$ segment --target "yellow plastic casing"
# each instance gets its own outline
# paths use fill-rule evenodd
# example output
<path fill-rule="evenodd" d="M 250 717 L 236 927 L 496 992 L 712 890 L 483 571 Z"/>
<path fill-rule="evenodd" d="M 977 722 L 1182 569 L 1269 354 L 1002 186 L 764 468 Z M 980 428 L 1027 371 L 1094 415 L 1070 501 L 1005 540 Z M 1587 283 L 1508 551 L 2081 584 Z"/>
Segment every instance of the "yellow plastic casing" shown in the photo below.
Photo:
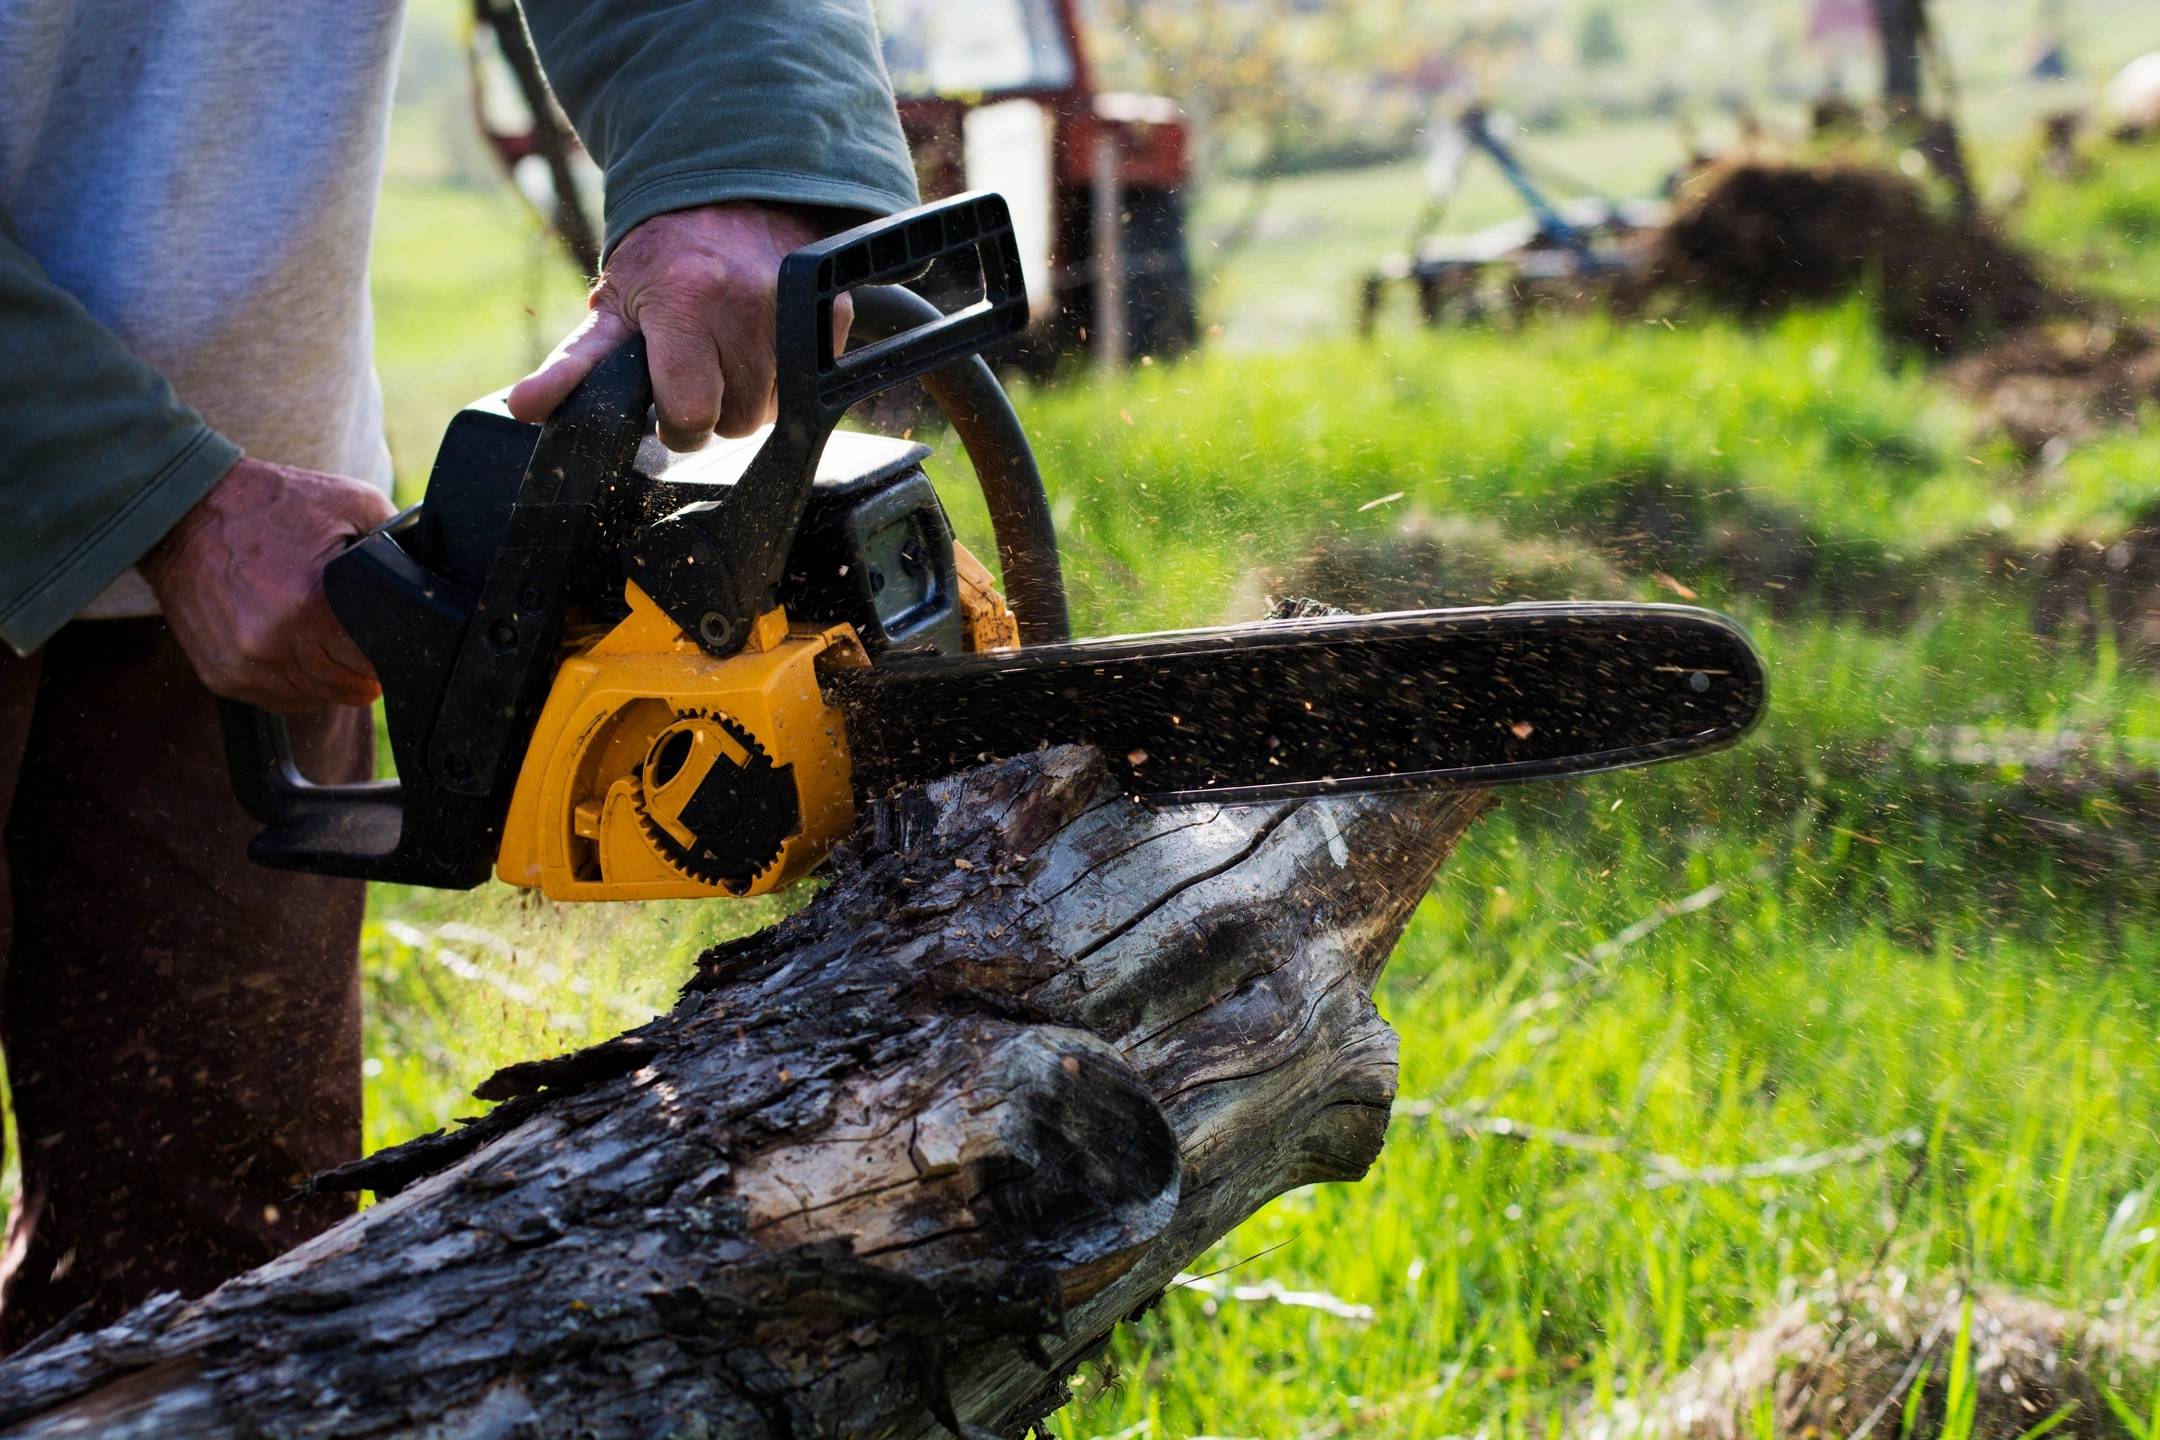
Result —
<path fill-rule="evenodd" d="M 630 615 L 560 665 L 521 766 L 498 856 L 499 878 L 568 901 L 683 898 L 762 894 L 785 886 L 816 865 L 851 828 L 855 814 L 843 717 L 825 700 L 818 682 L 818 666 L 868 664 L 852 627 L 794 630 L 778 608 L 758 618 L 747 646 L 723 660 L 708 655 L 633 583 L 627 586 Z M 687 874 L 649 839 L 638 812 L 638 771 L 657 736 L 684 715 L 719 714 L 750 734 L 777 766 L 791 766 L 801 827 L 781 844 L 778 856 L 741 888 Z"/>
<path fill-rule="evenodd" d="M 970 654 L 1018 649 L 1020 642 L 1017 616 L 1010 610 L 987 567 L 964 546 L 955 542 L 954 551 L 959 600 L 963 623 L 963 646 Z"/>

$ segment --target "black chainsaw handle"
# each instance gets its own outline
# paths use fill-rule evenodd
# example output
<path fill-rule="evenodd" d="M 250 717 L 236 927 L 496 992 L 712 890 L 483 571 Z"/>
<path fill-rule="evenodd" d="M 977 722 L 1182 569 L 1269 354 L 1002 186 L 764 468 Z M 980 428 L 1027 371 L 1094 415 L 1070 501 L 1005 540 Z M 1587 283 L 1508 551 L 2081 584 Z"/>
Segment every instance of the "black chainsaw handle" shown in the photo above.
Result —
<path fill-rule="evenodd" d="M 819 458 L 834 426 L 851 405 L 897 385 L 975 358 L 986 348 L 1026 328 L 1028 305 L 1017 245 L 1005 201 L 993 193 L 970 193 L 924 206 L 805 246 L 783 259 L 778 278 L 775 342 L 777 413 L 772 431 L 734 485 L 720 499 L 687 506 L 642 532 L 631 552 L 640 587 L 711 654 L 725 658 L 741 648 L 757 615 L 770 606 L 813 487 Z M 917 279 L 939 263 L 963 269 L 980 298 L 948 313 L 926 304 L 908 327 L 841 354 L 835 353 L 833 306 L 842 293 Z"/>
<path fill-rule="evenodd" d="M 522 748 L 545 699 L 562 627 L 559 585 L 584 536 L 601 485 L 629 468 L 646 429 L 652 394 L 641 336 L 610 354 L 575 388 L 539 430 L 501 546 L 441 684 L 439 705 L 420 732 L 431 740 L 423 758 L 402 752 L 397 759 L 413 779 L 322 785 L 307 779 L 294 761 L 286 719 L 241 702 L 220 700 L 221 726 L 236 797 L 266 828 L 250 842 L 250 856 L 261 863 L 331 875 L 466 889 L 486 879 Z M 435 580 L 400 543 L 399 533 L 414 517 L 407 510 L 356 541 L 325 566 L 324 585 L 331 609 L 380 671 L 413 645 L 404 615 L 379 603 L 383 575 L 398 577 L 394 592 L 422 605 L 435 604 Z M 398 700 L 392 696 L 392 739 L 399 738 Z M 425 813 L 424 825 L 405 824 L 415 807 Z"/>
<path fill-rule="evenodd" d="M 245 811 L 279 837 L 281 856 L 303 857 L 312 872 L 364 879 L 410 878 L 414 883 L 474 885 L 486 872 L 459 881 L 393 874 L 404 829 L 405 808 L 401 783 L 393 779 L 321 786 L 307 779 L 294 760 L 286 717 L 223 698 L 218 703 L 228 766 L 237 798 Z M 251 857 L 263 858 L 255 853 L 263 837 L 250 842 Z"/>

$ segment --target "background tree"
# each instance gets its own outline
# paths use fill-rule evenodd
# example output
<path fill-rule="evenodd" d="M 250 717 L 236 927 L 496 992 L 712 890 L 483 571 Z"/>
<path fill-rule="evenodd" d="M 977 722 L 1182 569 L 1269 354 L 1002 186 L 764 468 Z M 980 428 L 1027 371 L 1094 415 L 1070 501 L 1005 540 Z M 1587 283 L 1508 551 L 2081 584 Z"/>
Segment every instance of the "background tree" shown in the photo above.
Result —
<path fill-rule="evenodd" d="M 1578 32 L 1577 53 L 1578 62 L 1586 69 L 1601 69 L 1626 60 L 1627 50 L 1618 25 L 1610 9 L 1601 5 L 1586 11 Z"/>
<path fill-rule="evenodd" d="M 1874 0 L 1883 61 L 1882 99 L 1886 109 L 1893 115 L 1908 116 L 1919 113 L 1921 99 L 1923 54 L 1929 40 L 1925 0 Z"/>

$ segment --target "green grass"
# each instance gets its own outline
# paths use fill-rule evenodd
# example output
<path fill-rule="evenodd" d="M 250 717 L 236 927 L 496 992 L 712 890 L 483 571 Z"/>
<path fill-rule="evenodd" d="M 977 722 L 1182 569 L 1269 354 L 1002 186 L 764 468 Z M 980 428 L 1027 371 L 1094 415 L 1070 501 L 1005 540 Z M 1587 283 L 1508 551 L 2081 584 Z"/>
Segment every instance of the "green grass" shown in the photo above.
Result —
<path fill-rule="evenodd" d="M 1724 533 L 1743 550 L 1773 531 L 1803 538 L 1822 589 L 1848 591 L 1945 551 L 1989 543 L 2029 554 L 2066 534 L 2113 536 L 2160 498 L 2160 432 L 2120 436 L 2074 452 L 2056 469 L 2030 473 L 1917 365 L 1887 353 L 1859 304 L 1791 317 L 1760 332 L 1715 319 L 1673 329 L 1589 317 L 1513 333 L 1410 332 L 1373 343 L 1334 340 L 1262 356 L 1213 353 L 1114 383 L 1030 396 L 1028 421 L 1057 494 L 1082 616 L 1091 624 L 1209 620 L 1247 566 L 1301 555 L 1314 539 L 1380 536 L 1414 513 L 1479 517 L 1525 535 L 1582 534 L 1601 541 L 1655 531 L 1667 541 L 1634 567 L 1643 574 L 1684 562 Z M 1182 545 L 1172 579 L 1155 563 L 1165 535 L 1207 537 L 1211 544 Z M 1716 574 L 1680 573 L 1690 587 L 1715 592 Z M 979 511 L 963 494 L 955 508 L 970 526 Z"/>
<path fill-rule="evenodd" d="M 1705 320 L 1674 329 L 1579 318 L 1514 332 L 1395 333 L 1252 353 L 1224 345 L 1182 364 L 1019 398 L 1053 486 L 1081 628 L 1099 631 L 1212 621 L 1253 600 L 1249 575 L 1345 537 L 1381 541 L 1408 516 L 1472 517 L 1520 540 L 1573 535 L 1604 543 L 1655 516 L 1671 543 L 1622 556 L 1621 588 L 1668 599 L 1658 568 L 1749 621 L 1773 668 L 1773 715 L 1742 749 L 1694 764 L 1515 792 L 1442 873 L 1381 982 L 1380 1005 L 1403 1036 L 1403 1110 L 1370 1177 L 1277 1200 L 1195 1266 L 1371 1306 L 1370 1321 L 1179 1291 L 1120 1336 L 1053 1427 L 1060 1435 L 1553 1435 L 1576 1407 L 1639 1391 L 1795 1288 L 1884 1268 L 2025 1287 L 2072 1306 L 2145 1305 L 2160 1275 L 2159 907 L 2151 873 L 2110 871 L 2005 819 L 2018 767 L 1949 767 L 1915 745 L 1933 728 L 2084 733 L 2129 749 L 2160 743 L 2160 687 L 2115 656 L 2033 638 L 2023 592 L 1965 567 L 1895 617 L 1803 605 L 1774 611 L 1715 570 L 1670 570 L 1721 529 L 1760 543 L 1797 526 L 1832 582 L 1989 546 L 2017 557 L 2067 535 L 2112 537 L 2160 499 L 2160 433 L 2121 434 L 2029 471 L 1916 366 L 1884 351 L 1858 304 L 1754 329 Z M 465 1092 L 492 1067 L 608 1036 L 665 1003 L 700 946 L 771 920 L 774 905 L 551 906 L 492 886 L 466 897 L 378 890 L 367 930 L 369 1142 L 391 1142 L 470 1111 Z M 510 200 L 402 176 L 389 194 L 376 272 L 385 382 L 402 479 L 416 486 L 441 423 L 465 399 L 511 380 L 576 312 L 577 285 L 548 255 L 527 289 L 533 226 Z M 1316 235 L 1298 253 L 1257 249 L 1223 296 L 1250 315 L 1310 313 L 1361 250 Z M 2143 266 L 2118 217 L 2143 185 L 2118 178 L 2034 200 L 2024 223 L 2068 254 L 2085 238 Z M 1369 175 L 1300 181 L 1378 238 L 1404 202 Z M 957 460 L 935 463 L 962 533 L 980 542 L 985 520 Z M 2125 1430 L 2143 1427 L 2150 1385 L 2122 1389 Z M 2098 803 L 2073 815 L 2090 828 L 2117 823 Z"/>
<path fill-rule="evenodd" d="M 1115 1347 L 1120 1379 L 1066 1414 L 1060 1434 L 1109 1434 L 1153 1414 L 1163 1434 L 1292 1434 L 1349 1414 L 1353 1401 L 1406 1395 L 1462 1366 L 1450 1392 L 1395 1417 L 1385 1434 L 1531 1433 L 1560 1405 L 1641 1388 L 1798 1281 L 1885 1265 L 1923 1273 L 1955 1267 L 2000 1281 L 2095 1299 L 2150 1290 L 2155 1247 L 2105 1239 L 2119 1199 L 2147 1183 L 2160 1150 L 2147 1123 L 2156 1079 L 2137 1059 L 2150 1036 L 2157 937 L 2144 930 L 2080 955 L 2102 937 L 2069 927 L 2055 946 L 1950 934 L 1925 947 L 1899 937 L 1895 913 L 1812 933 L 1792 920 L 1810 885 L 1803 862 L 1754 882 L 1755 858 L 1712 847 L 1669 881 L 1729 879 L 1735 893 L 1575 979 L 1566 959 L 1652 908 L 1642 871 L 1571 870 L 1584 857 L 1504 819 L 1486 826 L 1428 902 L 1387 974 L 1381 1007 L 1405 1037 L 1403 1093 L 1457 1114 L 1456 1122 L 1397 1120 L 1379 1165 L 1361 1185 L 1310 1190 L 1276 1202 L 1195 1270 L 1246 1260 L 1232 1278 L 1324 1291 L 1375 1310 L 1364 1326 L 1289 1307 L 1217 1305 L 1177 1292 Z M 1824 1151 L 1914 1131 L 1879 1156 L 1751 1182 L 1683 1181 L 1648 1190 L 1657 1156 L 1693 1170 Z M 1502 1118 L 1617 1142 L 1611 1155 L 1487 1133 Z M 1481 1059 L 1476 1053 L 1526 1005 L 1537 1017 Z M 1924 918 L 1939 931 L 1959 924 L 1932 908 Z"/>
<path fill-rule="evenodd" d="M 650 902 L 601 907 L 556 905 L 537 895 L 493 883 L 472 894 L 446 894 L 386 886 L 374 887 L 361 944 L 369 1001 L 364 1038 L 367 1147 L 371 1149 L 412 1138 L 488 1108 L 468 1098 L 473 1087 L 509 1060 L 555 1055 L 632 1028 L 667 1008 L 703 948 L 772 923 L 786 908 L 776 901 L 711 904 Z"/>
<path fill-rule="evenodd" d="M 580 282 L 535 217 L 503 187 L 469 188 L 394 178 L 386 185 L 374 249 L 373 278 L 377 354 L 390 444 L 403 499 L 418 499 L 447 421 L 464 405 L 521 377 L 574 324 L 582 310 Z"/>
<path fill-rule="evenodd" d="M 2056 259 L 2056 272 L 2069 286 L 2096 297 L 2137 307 L 2160 293 L 2160 145 L 2094 141 L 2086 147 L 2084 173 L 2068 178 L 2042 176 L 2034 181 L 2014 220 L 2018 234 Z"/>

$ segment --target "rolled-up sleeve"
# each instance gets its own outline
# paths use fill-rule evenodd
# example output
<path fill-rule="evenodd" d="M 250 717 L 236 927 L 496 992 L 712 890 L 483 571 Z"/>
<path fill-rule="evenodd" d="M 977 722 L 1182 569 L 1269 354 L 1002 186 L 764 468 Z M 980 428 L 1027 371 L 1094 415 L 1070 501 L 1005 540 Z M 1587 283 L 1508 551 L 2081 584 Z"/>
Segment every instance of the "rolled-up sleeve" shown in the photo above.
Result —
<path fill-rule="evenodd" d="M 168 383 L 45 273 L 0 217 L 0 443 L 0 633 L 0 639 L 20 655 L 37 648 L 147 552 L 239 459 L 242 451 L 177 399 Z"/>
<path fill-rule="evenodd" d="M 728 200 L 790 202 L 880 215 L 915 204 L 916 182 L 880 51 L 869 0 L 676 0 L 672 3 L 593 3 L 589 0 L 522 0 L 526 21 L 549 82 L 606 177 L 605 249 L 653 214 Z"/>

